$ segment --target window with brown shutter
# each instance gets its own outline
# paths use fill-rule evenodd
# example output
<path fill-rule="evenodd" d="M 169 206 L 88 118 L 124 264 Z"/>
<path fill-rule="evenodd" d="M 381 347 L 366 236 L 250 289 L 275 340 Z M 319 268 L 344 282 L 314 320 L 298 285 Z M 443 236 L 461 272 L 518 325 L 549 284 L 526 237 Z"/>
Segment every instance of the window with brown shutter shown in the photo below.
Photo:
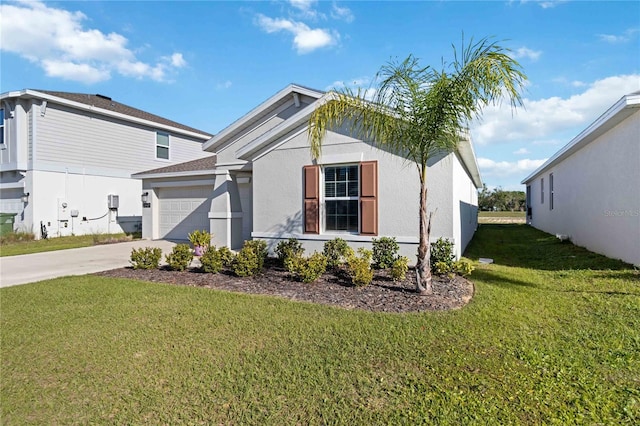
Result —
<path fill-rule="evenodd" d="M 361 183 L 360 200 L 361 228 L 360 233 L 363 235 L 378 235 L 378 202 L 377 198 L 378 192 L 378 176 L 377 161 L 369 161 L 360 163 L 360 177 Z"/>
<path fill-rule="evenodd" d="M 320 230 L 319 194 L 320 167 L 316 165 L 312 165 L 310 166 L 304 166 L 304 232 L 307 233 L 319 234 Z"/>

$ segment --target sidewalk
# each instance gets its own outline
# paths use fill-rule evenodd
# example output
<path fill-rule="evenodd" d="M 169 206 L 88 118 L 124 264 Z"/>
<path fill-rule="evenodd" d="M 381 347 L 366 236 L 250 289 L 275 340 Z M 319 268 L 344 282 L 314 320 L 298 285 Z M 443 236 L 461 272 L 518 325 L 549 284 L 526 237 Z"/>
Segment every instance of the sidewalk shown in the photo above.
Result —
<path fill-rule="evenodd" d="M 171 251 L 175 243 L 163 240 L 136 240 L 136 241 L 95 246 L 15 256 L 0 257 L 0 287 L 6 287 L 70 275 L 83 275 L 128 266 L 131 252 L 133 248 L 150 247 L 160 247 L 163 252 L 163 257 Z"/>

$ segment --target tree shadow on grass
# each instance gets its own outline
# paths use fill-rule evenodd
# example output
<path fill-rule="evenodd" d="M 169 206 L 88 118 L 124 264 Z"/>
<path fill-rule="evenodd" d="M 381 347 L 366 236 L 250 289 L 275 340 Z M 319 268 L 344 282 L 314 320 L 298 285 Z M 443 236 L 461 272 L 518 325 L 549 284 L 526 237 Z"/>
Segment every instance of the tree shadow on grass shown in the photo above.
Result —
<path fill-rule="evenodd" d="M 474 260 L 481 258 L 491 258 L 497 264 L 515 267 L 554 271 L 567 270 L 628 270 L 634 267 L 621 261 L 613 259 L 591 252 L 584 248 L 576 246 L 569 242 L 562 242 L 554 236 L 536 229 L 528 225 L 516 224 L 482 224 L 478 229 L 466 251 L 464 256 Z"/>

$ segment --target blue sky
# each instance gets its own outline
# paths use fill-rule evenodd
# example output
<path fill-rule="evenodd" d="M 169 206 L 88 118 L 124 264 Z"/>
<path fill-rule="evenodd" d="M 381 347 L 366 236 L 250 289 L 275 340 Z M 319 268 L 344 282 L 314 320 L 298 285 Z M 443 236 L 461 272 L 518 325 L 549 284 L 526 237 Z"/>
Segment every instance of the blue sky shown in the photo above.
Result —
<path fill-rule="evenodd" d="M 322 90 L 345 85 L 369 85 L 379 68 L 391 59 L 403 59 L 412 53 L 424 65 L 440 67 L 442 60 L 452 60 L 452 44 L 460 45 L 463 32 L 466 38 L 493 37 L 511 50 L 529 78 L 524 97 L 524 108 L 514 112 L 506 105 L 486 108 L 482 121 L 470 125 L 483 180 L 489 186 L 523 190 L 518 182 L 584 129 L 622 96 L 640 89 L 640 2 L 524 1 L 464 2 L 451 1 L 369 2 L 291 0 L 254 2 L 91 1 L 71 2 L 3 1 L 0 6 L 1 92 L 27 88 L 105 94 L 115 100 L 215 134 L 291 82 Z"/>

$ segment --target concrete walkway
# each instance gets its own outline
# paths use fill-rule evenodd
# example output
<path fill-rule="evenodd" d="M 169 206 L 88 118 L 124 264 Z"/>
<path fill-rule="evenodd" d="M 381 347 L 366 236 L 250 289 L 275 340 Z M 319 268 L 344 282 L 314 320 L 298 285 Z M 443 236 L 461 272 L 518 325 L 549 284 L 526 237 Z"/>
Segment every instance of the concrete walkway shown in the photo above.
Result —
<path fill-rule="evenodd" d="M 163 240 L 152 241 L 148 240 L 136 240 L 136 241 L 79 248 L 15 256 L 0 257 L 0 287 L 6 287 L 70 275 L 83 275 L 128 266 L 132 249 L 144 247 L 160 247 L 163 252 L 162 258 L 172 250 L 174 243 Z"/>

